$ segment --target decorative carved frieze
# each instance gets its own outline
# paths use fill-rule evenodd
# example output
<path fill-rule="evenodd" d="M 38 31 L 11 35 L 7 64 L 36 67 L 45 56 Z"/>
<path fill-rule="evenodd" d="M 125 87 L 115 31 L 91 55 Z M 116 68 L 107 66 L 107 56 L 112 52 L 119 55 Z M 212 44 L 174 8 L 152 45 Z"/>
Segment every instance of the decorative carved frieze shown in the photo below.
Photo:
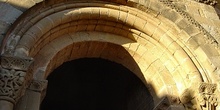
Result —
<path fill-rule="evenodd" d="M 1 65 L 3 68 L 12 69 L 18 70 L 27 71 L 30 65 L 32 64 L 33 60 L 32 58 L 23 58 L 11 56 L 1 56 Z"/>
<path fill-rule="evenodd" d="M 31 75 L 26 74 L 29 67 L 32 63 L 33 62 L 32 58 L 22 58 L 11 56 L 1 56 L 1 60 L 0 77 L 0 99 L 2 100 L 6 100 L 12 102 L 14 105 L 18 100 L 24 93 L 27 83 L 29 79 L 27 78 Z"/>
<path fill-rule="evenodd" d="M 216 0 L 193 0 L 195 1 L 207 4 L 208 5 L 214 6 L 215 5 L 218 3 Z"/>
<path fill-rule="evenodd" d="M 216 92 L 217 84 L 201 83 L 199 87 L 199 92 L 197 97 L 198 105 L 199 103 L 199 108 L 202 110 L 215 110 L 215 109 L 218 104 L 218 100 L 215 93 Z"/>

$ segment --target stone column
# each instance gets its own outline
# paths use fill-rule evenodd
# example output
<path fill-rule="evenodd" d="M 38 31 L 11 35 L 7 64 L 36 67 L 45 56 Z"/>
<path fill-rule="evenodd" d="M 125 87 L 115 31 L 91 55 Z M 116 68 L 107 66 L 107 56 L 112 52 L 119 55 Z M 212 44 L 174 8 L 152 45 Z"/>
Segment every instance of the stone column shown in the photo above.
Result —
<path fill-rule="evenodd" d="M 32 63 L 33 62 L 32 58 L 23 58 L 12 56 L 1 56 L 1 60 L 0 75 L 0 110 L 13 110 L 13 108 L 16 103 L 19 99 L 24 93 L 24 92 L 28 79 L 30 79 L 30 74 L 27 74 L 27 71 L 29 67 Z"/>
<path fill-rule="evenodd" d="M 40 105 L 42 100 L 44 97 L 46 91 L 47 85 L 47 80 L 33 80 L 30 85 L 27 89 L 24 96 L 21 99 L 18 103 L 15 109 L 16 110 L 38 110 L 40 109 Z"/>

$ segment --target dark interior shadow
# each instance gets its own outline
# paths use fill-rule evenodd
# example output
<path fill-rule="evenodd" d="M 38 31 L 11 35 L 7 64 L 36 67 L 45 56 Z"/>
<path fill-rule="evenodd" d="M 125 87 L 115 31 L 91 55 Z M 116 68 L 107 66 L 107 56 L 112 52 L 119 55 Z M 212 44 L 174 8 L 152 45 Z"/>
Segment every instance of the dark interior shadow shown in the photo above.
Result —
<path fill-rule="evenodd" d="M 121 65 L 111 61 L 98 58 L 85 58 L 81 59 L 75 60 L 65 63 L 59 67 L 53 72 L 51 74 L 48 78 L 49 86 L 48 84 L 47 94 L 43 101 L 41 105 L 41 110 L 152 110 L 154 106 L 153 99 L 148 90 L 141 80 L 130 71 L 126 68 Z"/>

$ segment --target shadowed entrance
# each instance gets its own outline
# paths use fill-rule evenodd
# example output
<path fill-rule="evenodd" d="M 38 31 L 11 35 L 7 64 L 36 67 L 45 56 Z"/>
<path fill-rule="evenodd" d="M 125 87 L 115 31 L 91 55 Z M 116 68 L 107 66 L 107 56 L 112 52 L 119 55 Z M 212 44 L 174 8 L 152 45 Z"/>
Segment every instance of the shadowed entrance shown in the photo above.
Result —
<path fill-rule="evenodd" d="M 154 106 L 152 97 L 147 89 L 143 83 L 130 71 L 121 65 L 107 60 L 91 58 L 83 58 L 85 59 L 72 60 L 74 61 L 64 63 L 64 64 L 56 69 L 48 78 L 49 83 L 46 97 L 43 101 L 41 106 L 41 110 L 136 110 L 134 109 L 143 110 L 151 110 Z"/>

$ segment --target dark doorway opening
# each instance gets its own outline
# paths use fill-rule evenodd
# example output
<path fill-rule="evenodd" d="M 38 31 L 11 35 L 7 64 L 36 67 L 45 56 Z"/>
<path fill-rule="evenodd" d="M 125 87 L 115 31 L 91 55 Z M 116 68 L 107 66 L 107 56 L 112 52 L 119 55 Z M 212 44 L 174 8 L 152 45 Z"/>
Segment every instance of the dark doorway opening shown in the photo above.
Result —
<path fill-rule="evenodd" d="M 75 60 L 65 63 L 52 72 L 48 79 L 49 85 L 48 83 L 47 93 L 41 105 L 41 110 L 152 110 L 153 106 L 153 99 L 145 85 L 130 71 L 126 68 L 119 64 L 106 60 L 98 58 L 85 58 L 81 59 Z"/>

